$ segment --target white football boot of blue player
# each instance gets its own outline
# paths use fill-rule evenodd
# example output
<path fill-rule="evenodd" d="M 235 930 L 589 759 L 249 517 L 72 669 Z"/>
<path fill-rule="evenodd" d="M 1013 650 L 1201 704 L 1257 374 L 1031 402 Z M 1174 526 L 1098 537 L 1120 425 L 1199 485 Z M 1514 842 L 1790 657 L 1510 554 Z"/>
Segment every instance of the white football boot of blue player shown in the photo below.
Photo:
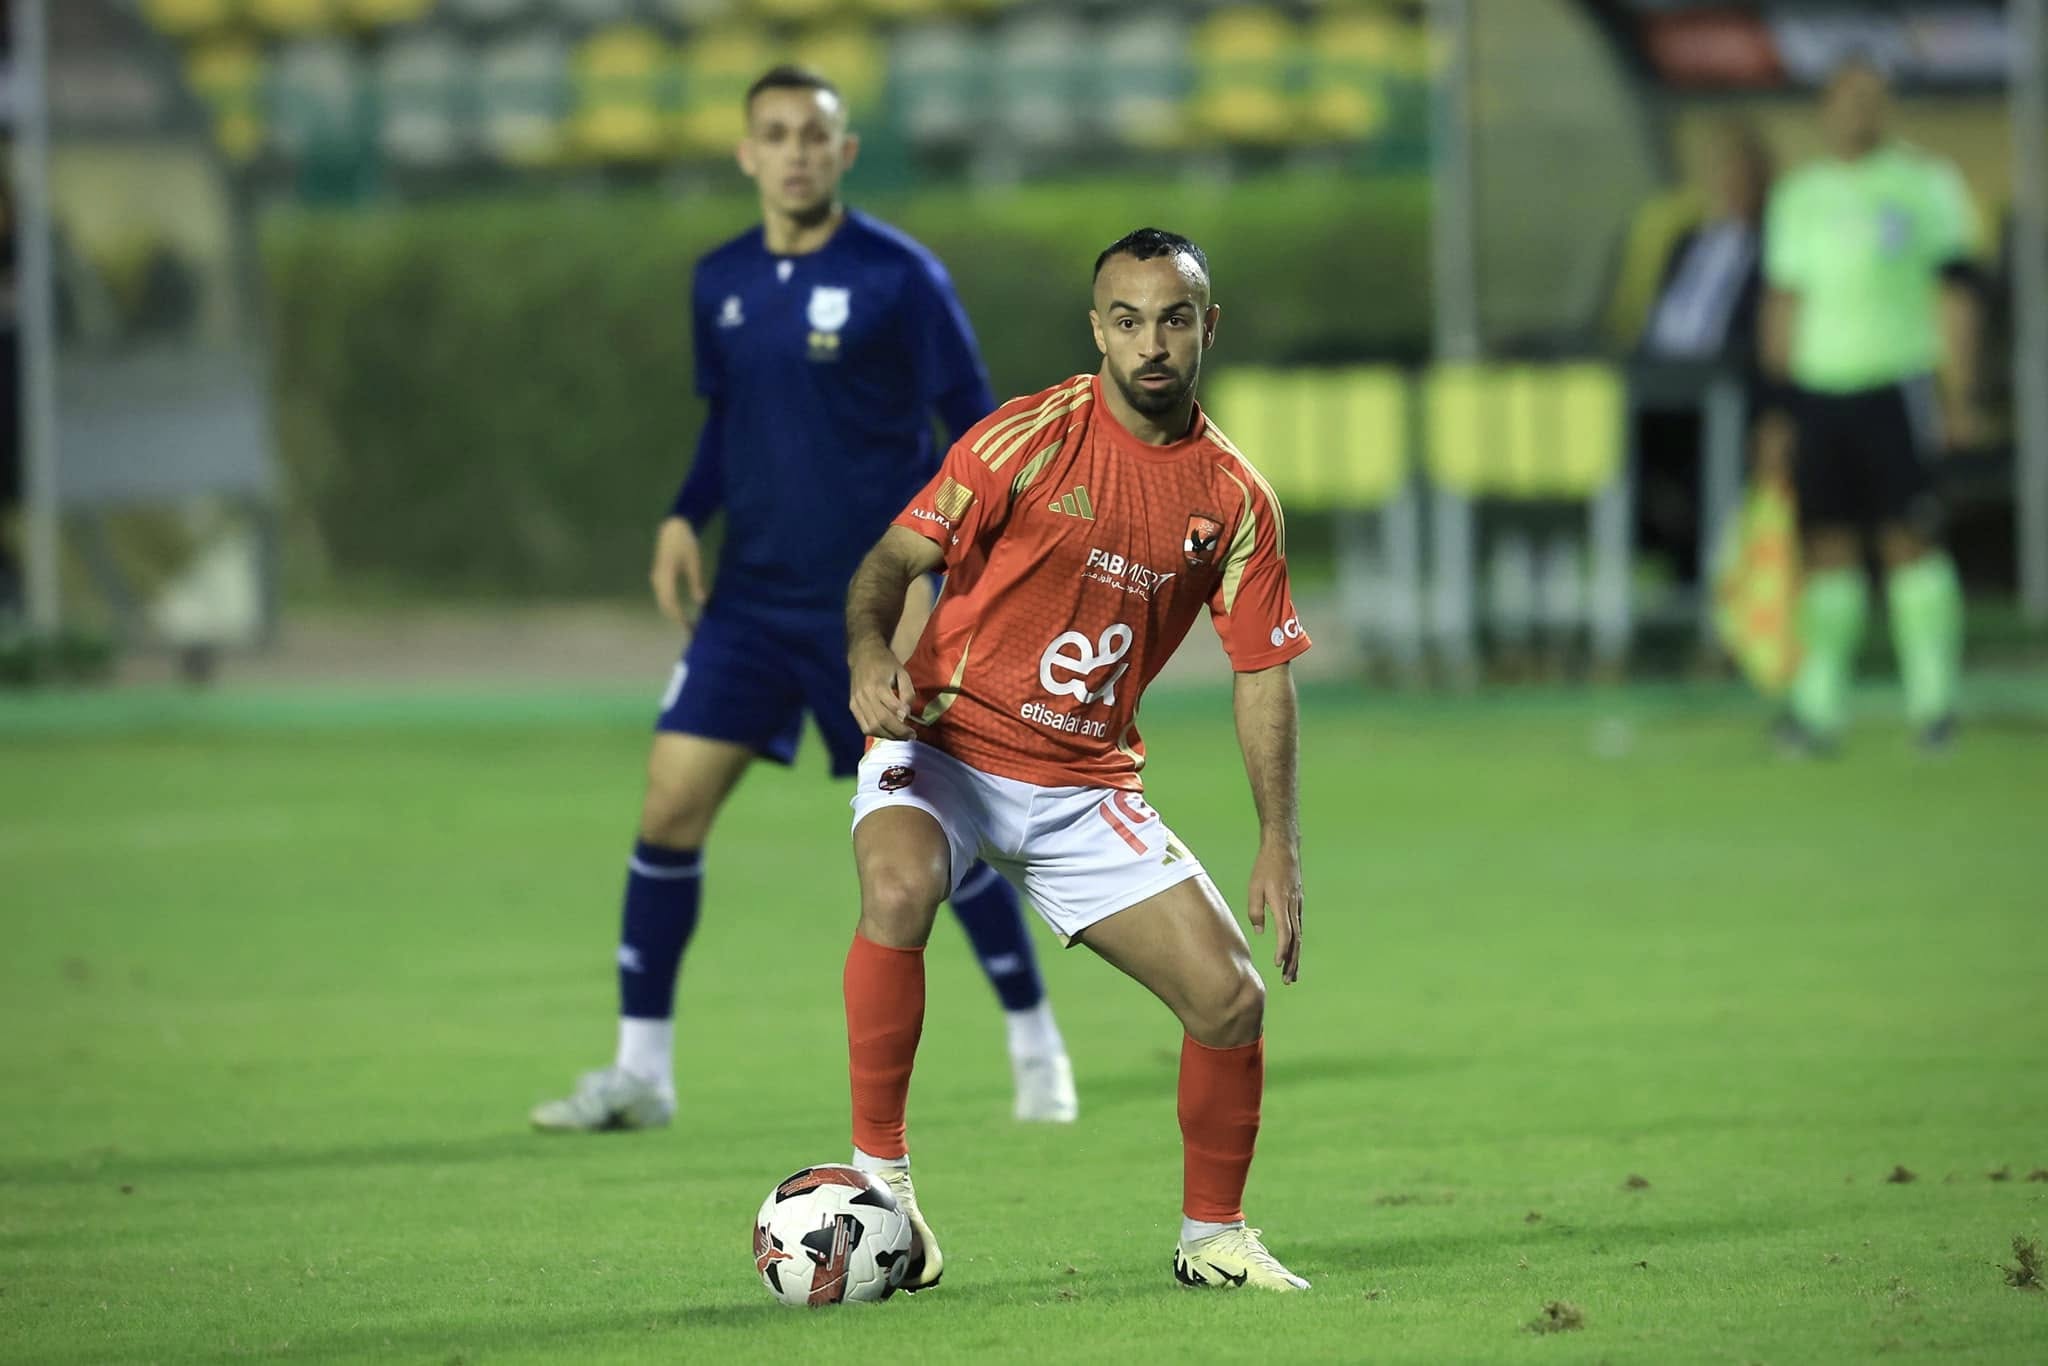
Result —
<path fill-rule="evenodd" d="M 1012 1062 L 1015 1089 L 1014 1118 L 1023 1122 L 1073 1123 L 1078 1117 L 1078 1099 L 1070 1062 L 1064 1051 L 1050 1054 L 1013 1055 Z"/>
<path fill-rule="evenodd" d="M 677 1105 L 672 1087 L 666 1087 L 615 1067 L 584 1073 L 570 1096 L 534 1107 L 529 1118 L 536 1129 L 553 1132 L 590 1132 L 647 1129 L 667 1126 L 673 1117 Z"/>

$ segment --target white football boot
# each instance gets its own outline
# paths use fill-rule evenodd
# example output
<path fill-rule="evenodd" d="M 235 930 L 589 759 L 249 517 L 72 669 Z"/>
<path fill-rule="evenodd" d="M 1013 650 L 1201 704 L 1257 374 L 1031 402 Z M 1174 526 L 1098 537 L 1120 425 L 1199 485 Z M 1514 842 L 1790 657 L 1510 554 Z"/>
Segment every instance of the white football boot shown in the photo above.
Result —
<path fill-rule="evenodd" d="M 1191 1243 L 1179 1242 L 1174 1257 L 1174 1276 L 1184 1286 L 1226 1289 L 1247 1286 L 1280 1292 L 1298 1292 L 1310 1289 L 1310 1283 L 1286 1269 L 1262 1244 L 1261 1231 L 1239 1225 Z"/>
<path fill-rule="evenodd" d="M 1064 1052 L 1050 1054 L 1012 1056 L 1015 1091 L 1013 1114 L 1016 1121 L 1072 1124 L 1078 1116 L 1078 1099 L 1069 1058 Z"/>
<path fill-rule="evenodd" d="M 915 1233 L 911 1262 L 899 1288 L 906 1293 L 914 1293 L 937 1286 L 943 1273 L 943 1258 L 933 1233 L 919 1208 L 908 1168 L 886 1168 L 872 1173 L 887 1185 L 910 1222 Z"/>
<path fill-rule="evenodd" d="M 669 1125 L 676 1108 L 674 1090 L 615 1067 L 584 1073 L 570 1096 L 541 1104 L 532 1110 L 529 1118 L 536 1129 L 551 1132 L 591 1132 L 648 1129 Z"/>

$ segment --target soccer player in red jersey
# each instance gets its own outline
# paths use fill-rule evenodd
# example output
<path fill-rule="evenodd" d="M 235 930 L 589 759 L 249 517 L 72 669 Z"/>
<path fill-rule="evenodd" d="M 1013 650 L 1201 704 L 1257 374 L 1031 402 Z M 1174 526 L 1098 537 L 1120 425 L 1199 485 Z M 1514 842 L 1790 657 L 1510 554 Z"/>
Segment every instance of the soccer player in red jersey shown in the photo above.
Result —
<path fill-rule="evenodd" d="M 1144 753 L 1135 722 L 1141 695 L 1206 605 L 1233 665 L 1236 728 L 1261 827 L 1248 908 L 1254 930 L 1275 924 L 1275 964 L 1288 984 L 1299 975 L 1302 901 L 1297 810 L 1297 708 L 1289 661 L 1310 647 L 1289 595 L 1282 514 L 1268 485 L 1195 403 L 1200 364 L 1218 325 L 1205 254 L 1177 234 L 1144 228 L 1114 243 L 1097 259 L 1090 319 L 1103 367 L 1001 407 L 967 432 L 853 575 L 847 607 L 852 712 L 874 742 L 859 769 L 853 833 L 862 909 L 845 970 L 855 1165 L 888 1181 L 918 1232 L 904 1288 L 919 1291 L 939 1282 L 944 1261 L 911 1186 L 904 1114 L 924 1007 L 923 951 L 938 906 L 979 856 L 1020 886 L 1067 944 L 1081 943 L 1152 991 L 1183 1024 L 1178 1110 L 1184 1149 L 1183 1219 L 1173 1269 L 1184 1285 L 1307 1290 L 1246 1226 L 1241 1202 L 1260 1120 L 1264 987 L 1236 921 L 1199 862 L 1141 796 Z M 943 567 L 947 584 L 907 663 L 889 645 L 909 584 Z"/>

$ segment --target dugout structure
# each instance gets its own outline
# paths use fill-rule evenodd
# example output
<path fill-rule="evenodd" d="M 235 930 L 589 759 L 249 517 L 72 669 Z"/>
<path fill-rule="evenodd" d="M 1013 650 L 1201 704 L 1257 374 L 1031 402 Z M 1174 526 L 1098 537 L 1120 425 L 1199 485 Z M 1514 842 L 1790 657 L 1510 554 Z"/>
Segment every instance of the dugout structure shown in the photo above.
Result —
<path fill-rule="evenodd" d="M 208 117 L 164 45 L 129 6 L 106 0 L 11 0 L 6 115 L 10 126 L 19 331 L 23 541 L 29 618 L 38 631 L 103 623 L 127 644 L 177 647 L 200 660 L 216 648 L 260 642 L 276 622 L 277 483 L 274 467 L 252 215 L 219 158 Z"/>

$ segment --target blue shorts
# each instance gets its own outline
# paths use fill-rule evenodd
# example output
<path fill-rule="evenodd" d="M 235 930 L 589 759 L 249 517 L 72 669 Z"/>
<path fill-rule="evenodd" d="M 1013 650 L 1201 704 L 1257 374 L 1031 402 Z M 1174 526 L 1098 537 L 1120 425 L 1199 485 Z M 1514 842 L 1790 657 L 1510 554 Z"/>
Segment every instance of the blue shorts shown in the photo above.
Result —
<path fill-rule="evenodd" d="M 867 742 L 849 707 L 850 675 L 846 662 L 843 622 L 833 613 L 765 612 L 714 601 L 706 609 L 671 678 L 655 729 L 737 743 L 779 764 L 792 764 L 798 750 L 806 710 L 815 718 L 827 750 L 833 777 L 850 777 L 856 772 Z"/>

